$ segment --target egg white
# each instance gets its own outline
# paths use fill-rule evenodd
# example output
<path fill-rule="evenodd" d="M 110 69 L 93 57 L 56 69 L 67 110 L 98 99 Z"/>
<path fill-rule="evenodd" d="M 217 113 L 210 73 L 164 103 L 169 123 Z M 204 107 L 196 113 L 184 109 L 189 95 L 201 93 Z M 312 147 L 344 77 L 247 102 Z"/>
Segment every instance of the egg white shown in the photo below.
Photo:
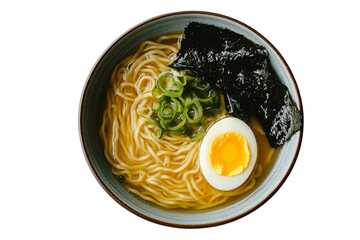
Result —
<path fill-rule="evenodd" d="M 208 130 L 202 141 L 200 149 L 200 166 L 203 174 L 206 179 L 210 185 L 219 190 L 225 191 L 229 191 L 234 189 L 242 185 L 250 176 L 256 164 L 257 156 L 258 149 L 256 139 L 252 131 L 248 125 L 240 119 L 232 117 L 228 117 L 217 122 Z M 238 175 L 234 176 L 223 176 L 219 175 L 212 170 L 208 162 L 209 149 L 212 143 L 219 135 L 232 132 L 237 133 L 246 139 L 248 143 L 250 150 L 251 154 L 249 163 L 245 171 Z"/>

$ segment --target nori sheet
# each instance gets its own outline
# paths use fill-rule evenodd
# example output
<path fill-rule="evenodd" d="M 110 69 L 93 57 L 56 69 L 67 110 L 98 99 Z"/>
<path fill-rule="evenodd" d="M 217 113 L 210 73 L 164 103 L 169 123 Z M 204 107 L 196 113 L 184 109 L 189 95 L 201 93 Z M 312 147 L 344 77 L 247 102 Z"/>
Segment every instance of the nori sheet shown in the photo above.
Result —
<path fill-rule="evenodd" d="M 191 22 L 185 29 L 184 33 L 185 37 L 181 43 L 181 47 L 174 62 L 169 67 L 181 70 L 186 69 L 190 70 L 200 75 L 204 80 L 209 82 L 214 87 L 220 90 L 224 94 L 225 98 L 226 109 L 230 115 L 240 118 L 246 121 L 250 116 L 254 116 L 260 121 L 272 147 L 276 147 L 283 144 L 297 131 L 301 128 L 302 122 L 302 114 L 299 110 L 289 92 L 287 87 L 281 83 L 269 62 L 268 51 L 262 46 L 255 43 L 241 35 L 229 30 L 206 24 Z"/>

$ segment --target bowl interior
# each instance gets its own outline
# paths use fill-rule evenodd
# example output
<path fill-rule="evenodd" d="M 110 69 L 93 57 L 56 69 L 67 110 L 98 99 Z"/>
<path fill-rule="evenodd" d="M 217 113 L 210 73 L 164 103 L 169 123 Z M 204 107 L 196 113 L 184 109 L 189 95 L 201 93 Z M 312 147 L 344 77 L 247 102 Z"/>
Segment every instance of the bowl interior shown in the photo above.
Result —
<path fill-rule="evenodd" d="M 182 31 L 190 21 L 195 21 L 210 24 L 226 28 L 243 35 L 254 42 L 265 46 L 269 53 L 271 63 L 281 80 L 289 89 L 297 105 L 302 108 L 301 100 L 296 83 L 289 68 L 277 50 L 263 37 L 254 30 L 244 24 L 232 19 L 212 13 L 194 12 L 180 12 L 166 15 L 149 20 L 135 27 L 116 40 L 99 59 L 90 74 L 84 89 L 80 109 L 80 133 L 84 152 L 93 173 L 105 190 L 120 204 L 132 212 L 148 220 L 167 225 L 181 227 L 199 227 L 216 225 L 230 221 L 241 217 L 256 209 L 272 196 L 283 183 L 293 167 L 300 147 L 302 136 L 302 130 L 298 132 L 282 147 L 272 168 L 263 180 L 250 192 L 246 195 L 238 198 L 234 198 L 231 202 L 213 209 L 200 211 L 168 210 L 143 201 L 128 193 L 121 185 L 118 180 L 112 173 L 103 152 L 102 144 L 98 133 L 101 119 L 105 93 L 113 70 L 115 65 L 137 48 L 142 42 L 148 39 L 153 39 L 162 35 Z"/>

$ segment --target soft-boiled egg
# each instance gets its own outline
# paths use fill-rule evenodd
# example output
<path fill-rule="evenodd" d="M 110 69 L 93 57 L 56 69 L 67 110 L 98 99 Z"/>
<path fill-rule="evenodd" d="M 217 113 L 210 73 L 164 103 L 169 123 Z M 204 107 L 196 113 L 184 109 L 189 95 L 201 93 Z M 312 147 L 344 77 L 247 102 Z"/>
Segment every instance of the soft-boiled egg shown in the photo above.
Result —
<path fill-rule="evenodd" d="M 200 165 L 202 172 L 208 183 L 218 190 L 227 191 L 232 190 L 242 185 L 251 175 L 256 164 L 258 149 L 256 139 L 252 131 L 248 125 L 240 119 L 232 117 L 228 117 L 217 122 L 212 126 L 210 128 L 202 140 L 200 151 Z"/>

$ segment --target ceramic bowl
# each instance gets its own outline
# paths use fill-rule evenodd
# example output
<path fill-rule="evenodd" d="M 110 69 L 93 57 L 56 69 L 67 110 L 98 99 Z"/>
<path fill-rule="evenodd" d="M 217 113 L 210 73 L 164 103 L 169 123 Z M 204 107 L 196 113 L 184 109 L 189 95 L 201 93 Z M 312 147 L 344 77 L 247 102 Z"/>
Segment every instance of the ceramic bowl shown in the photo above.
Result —
<path fill-rule="evenodd" d="M 147 203 L 133 196 L 120 185 L 111 171 L 103 152 L 103 147 L 98 134 L 102 113 L 102 106 L 105 101 L 104 94 L 112 72 L 116 64 L 126 57 L 144 41 L 169 33 L 182 31 L 189 22 L 194 21 L 210 24 L 229 29 L 243 35 L 254 42 L 265 46 L 269 53 L 271 63 L 281 80 L 289 89 L 296 103 L 302 112 L 301 97 L 293 75 L 285 60 L 271 43 L 259 33 L 244 23 L 226 16 L 207 12 L 177 12 L 167 14 L 150 19 L 136 26 L 125 33 L 112 43 L 99 59 L 91 71 L 84 87 L 80 104 L 79 123 L 80 137 L 85 157 L 94 175 L 100 184 L 109 195 L 122 206 L 133 213 L 150 221 L 164 225 L 184 228 L 207 227 L 223 224 L 240 218 L 250 213 L 265 203 L 281 186 L 288 176 L 294 165 L 299 152 L 302 138 L 303 129 L 295 134 L 281 149 L 273 166 L 266 176 L 250 193 L 245 196 L 213 209 L 199 211 L 191 210 L 170 210 Z"/>

